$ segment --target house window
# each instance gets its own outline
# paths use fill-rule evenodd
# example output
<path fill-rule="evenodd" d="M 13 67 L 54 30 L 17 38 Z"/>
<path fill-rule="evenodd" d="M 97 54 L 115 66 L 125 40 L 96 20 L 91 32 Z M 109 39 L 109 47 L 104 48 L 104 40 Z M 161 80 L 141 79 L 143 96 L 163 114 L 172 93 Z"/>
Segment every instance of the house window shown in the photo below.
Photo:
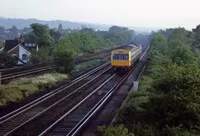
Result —
<path fill-rule="evenodd" d="M 27 60 L 27 54 L 22 54 L 22 60 Z"/>

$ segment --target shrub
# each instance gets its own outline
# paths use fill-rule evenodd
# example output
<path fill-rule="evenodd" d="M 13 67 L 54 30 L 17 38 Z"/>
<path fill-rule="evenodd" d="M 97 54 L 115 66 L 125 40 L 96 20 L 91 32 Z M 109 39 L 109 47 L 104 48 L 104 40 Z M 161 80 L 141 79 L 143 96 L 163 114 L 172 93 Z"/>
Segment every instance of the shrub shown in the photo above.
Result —
<path fill-rule="evenodd" d="M 133 133 L 129 133 L 127 128 L 123 127 L 125 126 L 121 124 L 120 125 L 114 126 L 108 126 L 110 127 L 102 126 L 97 128 L 100 133 L 104 136 L 134 136 L 134 134 Z"/>

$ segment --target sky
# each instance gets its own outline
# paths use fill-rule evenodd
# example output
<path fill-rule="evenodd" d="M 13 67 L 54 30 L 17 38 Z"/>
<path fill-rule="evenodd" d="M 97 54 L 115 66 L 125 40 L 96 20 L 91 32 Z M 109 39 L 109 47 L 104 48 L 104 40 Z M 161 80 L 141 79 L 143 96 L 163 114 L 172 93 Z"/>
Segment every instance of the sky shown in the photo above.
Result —
<path fill-rule="evenodd" d="M 200 22 L 200 0 L 0 0 L 0 17 L 19 18 L 34 18 L 42 20 L 65 20 L 79 22 L 83 22 L 103 24 L 108 24 L 124 26 L 136 26 L 141 27 L 160 28 L 183 27 L 187 29 L 195 28 Z"/>

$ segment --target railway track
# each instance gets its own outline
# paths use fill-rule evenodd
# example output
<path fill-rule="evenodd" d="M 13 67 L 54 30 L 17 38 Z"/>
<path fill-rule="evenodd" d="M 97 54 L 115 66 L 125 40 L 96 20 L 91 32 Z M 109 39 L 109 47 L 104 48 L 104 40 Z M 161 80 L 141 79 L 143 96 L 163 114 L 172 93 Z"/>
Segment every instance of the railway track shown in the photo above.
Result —
<path fill-rule="evenodd" d="M 65 85 L 47 94 L 24 106 L 4 116 L 0 117 L 0 136 L 15 135 L 25 136 L 30 135 L 67 135 L 75 135 L 80 129 L 105 103 L 115 91 L 126 79 L 132 71 L 124 76 L 120 76 L 113 73 L 109 64 L 109 62 L 89 72 Z"/>
<path fill-rule="evenodd" d="M 1 78 L 1 81 L 4 82 L 8 80 L 20 77 L 29 75 L 34 74 L 41 73 L 39 72 L 49 71 L 53 69 L 53 67 L 51 66 L 45 66 L 41 67 L 32 69 L 24 70 L 25 71 L 20 71 L 12 73 L 7 74 L 3 74 Z"/>
<path fill-rule="evenodd" d="M 70 82 L 70 83 L 55 90 L 18 109 L 4 116 L 0 117 L 0 135 L 35 135 L 35 132 L 31 132 L 31 131 L 36 130 L 37 122 L 41 125 L 45 127 L 54 120 L 49 119 L 49 117 L 56 116 L 53 118 L 56 118 L 68 110 L 70 110 L 77 102 L 82 100 L 82 99 L 88 95 L 89 91 L 87 88 L 92 86 L 95 87 L 97 86 L 93 85 L 97 82 L 104 82 L 102 81 L 108 78 L 108 73 L 110 73 L 110 67 L 109 63 L 107 63 L 99 67 Z M 46 129 L 40 126 L 37 128 L 37 130 L 42 129 Z M 44 124 L 42 125 L 41 120 L 43 120 Z M 24 127 L 25 129 L 27 133 L 24 133 Z M 32 125 L 36 123 L 36 126 Z M 34 126 L 34 128 L 31 127 Z M 27 134 L 30 133 L 32 134 Z"/>
<path fill-rule="evenodd" d="M 42 132 L 39 136 L 45 135 L 52 136 L 60 136 L 58 135 L 72 136 L 76 135 L 80 131 L 82 127 L 86 126 L 89 120 L 102 108 L 111 97 L 119 88 L 134 71 L 137 66 L 136 64 L 135 66 L 130 72 L 120 78 L 118 75 L 114 74 L 103 83 L 84 99 L 80 102 L 72 109 L 66 113 L 56 121 L 50 126 Z M 140 59 L 141 60 L 145 56 L 148 49 L 146 49 Z"/>
<path fill-rule="evenodd" d="M 102 107 L 110 98 L 115 92 L 123 83 L 128 77 L 135 67 L 130 71 L 130 72 L 123 76 L 122 77 L 115 74 L 112 75 L 97 88 L 93 90 L 93 92 L 84 99 L 81 101 L 69 111 L 67 112 L 50 126 L 42 132 L 39 136 L 45 135 L 52 136 L 63 136 L 61 135 L 69 136 L 76 135 L 79 131 L 97 111 L 99 111 Z"/>
<path fill-rule="evenodd" d="M 20 77 L 30 75 L 39 73 L 51 70 L 53 69 L 53 65 L 51 64 L 38 64 L 36 65 L 22 66 L 20 67 L 4 69 L 0 69 L 0 71 L 2 75 L 2 80 L 1 78 L 2 83 L 6 82 L 11 79 Z M 91 54 L 86 55 L 75 58 L 75 64 L 77 64 L 91 60 L 106 57 L 104 56 L 109 57 L 110 55 L 111 50 L 118 48 L 121 48 L 119 47 L 115 47 L 111 49 L 108 49 Z"/>

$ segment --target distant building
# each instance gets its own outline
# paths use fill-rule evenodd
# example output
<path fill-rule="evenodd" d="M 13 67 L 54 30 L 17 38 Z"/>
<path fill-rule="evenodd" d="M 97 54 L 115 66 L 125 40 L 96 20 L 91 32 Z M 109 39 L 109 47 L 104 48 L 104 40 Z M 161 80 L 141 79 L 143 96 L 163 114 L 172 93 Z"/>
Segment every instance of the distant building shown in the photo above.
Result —
<path fill-rule="evenodd" d="M 3 51 L 8 53 L 10 55 L 17 58 L 18 59 L 18 63 L 19 65 L 28 63 L 30 59 L 31 53 L 32 52 L 38 51 L 38 47 L 35 42 L 31 41 L 26 41 L 25 43 L 24 38 L 22 33 L 17 39 L 13 40 L 5 40 L 5 44 L 3 48 Z"/>
<path fill-rule="evenodd" d="M 23 44 L 18 42 L 18 40 L 6 40 L 5 42 L 4 51 L 6 52 L 13 57 L 17 57 L 18 59 L 18 64 L 20 65 L 28 63 L 28 62 L 30 58 L 31 52 L 25 48 Z"/>
<path fill-rule="evenodd" d="M 30 41 L 26 41 L 24 44 L 25 47 L 30 51 L 38 51 L 38 45 L 36 45 L 36 43 Z"/>

